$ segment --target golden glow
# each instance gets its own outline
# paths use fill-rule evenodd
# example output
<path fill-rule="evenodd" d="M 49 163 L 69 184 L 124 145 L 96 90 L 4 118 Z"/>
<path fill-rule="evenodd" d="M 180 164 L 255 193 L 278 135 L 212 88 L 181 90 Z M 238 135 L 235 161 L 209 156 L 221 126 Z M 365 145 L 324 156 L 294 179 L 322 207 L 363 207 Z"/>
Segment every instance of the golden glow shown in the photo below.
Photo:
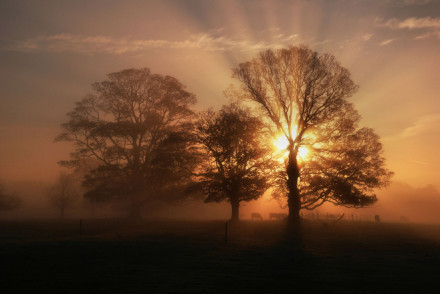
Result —
<path fill-rule="evenodd" d="M 286 150 L 289 144 L 288 140 L 285 135 L 280 135 L 279 137 L 275 139 L 273 143 L 276 148 L 280 151 Z"/>
<path fill-rule="evenodd" d="M 284 160 L 288 155 L 288 151 L 287 149 L 289 145 L 289 141 L 288 140 L 284 134 L 280 134 L 274 141 L 273 144 L 280 153 L 282 158 L 280 159 Z M 298 156 L 301 161 L 307 160 L 306 159 L 306 158 L 309 152 L 308 148 L 301 145 L 298 149 Z"/>

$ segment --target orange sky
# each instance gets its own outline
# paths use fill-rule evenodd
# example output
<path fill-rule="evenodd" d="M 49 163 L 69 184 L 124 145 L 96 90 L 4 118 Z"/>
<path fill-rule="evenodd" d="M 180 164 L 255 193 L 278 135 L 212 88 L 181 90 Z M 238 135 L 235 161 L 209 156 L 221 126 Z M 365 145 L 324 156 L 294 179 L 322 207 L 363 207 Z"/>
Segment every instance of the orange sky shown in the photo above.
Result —
<path fill-rule="evenodd" d="M 51 181 L 59 170 L 56 162 L 68 156 L 69 145 L 65 143 L 52 143 L 66 114 L 90 89 L 90 84 L 104 79 L 107 73 L 133 67 L 150 67 L 153 72 L 174 75 L 198 96 L 198 108 L 217 107 L 227 102 L 221 93 L 231 82 L 231 68 L 255 55 L 261 50 L 299 44 L 305 44 L 318 51 L 332 53 L 352 73 L 353 79 L 361 88 L 352 99 L 363 118 L 362 124 L 374 128 L 381 136 L 389 168 L 395 172 L 394 180 L 404 182 L 416 187 L 431 184 L 440 190 L 440 156 L 437 148 L 440 144 L 440 84 L 438 80 L 440 73 L 440 1 L 419 0 L 299 1 L 200 1 L 92 1 L 72 1 L 68 4 L 61 1 L 1 1 L 0 6 L 0 125 L 0 179 Z"/>

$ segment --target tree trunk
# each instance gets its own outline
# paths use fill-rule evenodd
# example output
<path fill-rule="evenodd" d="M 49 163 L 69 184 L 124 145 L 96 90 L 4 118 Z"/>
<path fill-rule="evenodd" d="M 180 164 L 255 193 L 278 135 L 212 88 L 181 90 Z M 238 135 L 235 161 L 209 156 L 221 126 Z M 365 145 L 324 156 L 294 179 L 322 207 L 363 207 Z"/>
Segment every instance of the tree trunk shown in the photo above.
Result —
<path fill-rule="evenodd" d="M 297 159 L 297 155 L 294 149 L 290 149 L 289 154 L 288 163 L 286 172 L 288 177 L 287 183 L 288 187 L 288 206 L 289 210 L 288 221 L 288 227 L 295 231 L 299 229 L 301 220 L 300 217 L 300 213 L 301 205 L 299 192 L 298 185 L 299 173 L 299 169 Z"/>
<path fill-rule="evenodd" d="M 239 220 L 239 206 L 240 204 L 238 200 L 235 200 L 231 201 L 232 212 L 231 217 L 231 222 L 238 222 Z"/>

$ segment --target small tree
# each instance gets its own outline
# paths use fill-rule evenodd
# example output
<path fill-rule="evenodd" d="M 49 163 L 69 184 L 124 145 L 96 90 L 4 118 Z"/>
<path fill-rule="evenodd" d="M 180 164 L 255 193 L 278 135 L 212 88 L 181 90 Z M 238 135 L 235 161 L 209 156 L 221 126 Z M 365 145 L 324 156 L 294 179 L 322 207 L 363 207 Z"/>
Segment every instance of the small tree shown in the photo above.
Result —
<path fill-rule="evenodd" d="M 22 204 L 22 200 L 17 196 L 13 194 L 9 194 L 4 191 L 4 187 L 0 182 L 0 211 L 8 211 L 13 210 L 19 208 Z"/>
<path fill-rule="evenodd" d="M 116 199 L 127 201 L 130 215 L 135 218 L 140 217 L 141 208 L 145 202 L 160 198 L 170 201 L 177 197 L 176 188 L 181 184 L 186 184 L 191 175 L 192 163 L 189 150 L 192 128 L 191 120 L 194 114 L 190 108 L 196 101 L 195 95 L 185 90 L 185 86 L 173 77 L 153 74 L 146 68 L 141 69 L 131 69 L 109 74 L 108 79 L 93 85 L 94 92 L 76 104 L 75 109 L 68 114 L 69 121 L 63 125 L 63 133 L 56 139 L 73 142 L 76 148 L 70 161 L 63 161 L 63 165 L 76 166 L 81 159 L 92 157 L 99 161 L 100 165 L 89 172 L 85 178 L 84 185 L 87 189 L 85 197 L 94 201 L 108 201 Z"/>
<path fill-rule="evenodd" d="M 251 61 L 241 64 L 233 70 L 233 75 L 241 84 L 240 99 L 254 102 L 264 114 L 272 131 L 281 135 L 285 139 L 287 152 L 285 169 L 279 173 L 279 186 L 286 196 L 289 209 L 288 222 L 295 227 L 300 223 L 300 209 L 305 208 L 311 209 L 327 201 L 340 205 L 361 207 L 373 203 L 377 200 L 371 190 L 387 185 L 392 173 L 385 169 L 381 145 L 371 129 L 357 129 L 359 116 L 347 99 L 358 89 L 350 77 L 350 73 L 337 62 L 334 56 L 327 54 L 320 54 L 306 47 L 291 47 L 286 49 L 264 51 Z M 311 154 L 307 160 L 301 159 L 301 148 L 307 148 Z"/>
<path fill-rule="evenodd" d="M 222 108 L 219 112 L 207 111 L 201 115 L 197 125 L 198 142 L 201 144 L 205 160 L 201 166 L 198 180 L 206 197 L 205 202 L 218 202 L 226 200 L 231 204 L 232 212 L 231 221 L 239 221 L 239 206 L 241 201 L 247 201 L 258 199 L 270 186 L 267 175 L 273 162 L 270 156 L 269 148 L 265 144 L 264 135 L 262 131 L 262 124 L 260 120 L 250 115 L 249 111 L 239 107 L 235 103 Z"/>
<path fill-rule="evenodd" d="M 60 213 L 60 219 L 64 219 L 66 210 L 73 207 L 79 196 L 78 189 L 77 191 L 78 185 L 73 176 L 62 171 L 58 176 L 55 182 L 52 186 L 48 188 L 47 193 L 49 201 L 55 208 L 59 209 Z"/>

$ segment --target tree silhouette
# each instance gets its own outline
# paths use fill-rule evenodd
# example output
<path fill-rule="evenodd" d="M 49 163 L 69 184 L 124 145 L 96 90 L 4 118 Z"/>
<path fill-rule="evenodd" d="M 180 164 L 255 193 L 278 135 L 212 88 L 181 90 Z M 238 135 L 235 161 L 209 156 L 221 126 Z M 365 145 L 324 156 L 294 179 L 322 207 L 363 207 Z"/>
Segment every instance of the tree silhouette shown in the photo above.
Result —
<path fill-rule="evenodd" d="M 198 140 L 201 144 L 205 159 L 199 169 L 198 180 L 206 197 L 205 202 L 220 202 L 225 200 L 229 202 L 232 208 L 231 221 L 239 221 L 239 206 L 241 201 L 249 201 L 259 198 L 270 186 L 267 176 L 273 162 L 270 156 L 270 149 L 263 144 L 265 138 L 262 132 L 262 124 L 260 120 L 251 116 L 249 111 L 234 104 L 222 107 L 219 113 L 209 110 L 202 114 L 197 124 Z"/>
<path fill-rule="evenodd" d="M 5 192 L 3 185 L 0 182 L 0 211 L 8 211 L 13 210 L 19 208 L 22 204 L 22 200 L 17 196 L 13 194 L 9 194 Z"/>
<path fill-rule="evenodd" d="M 374 203 L 376 198 L 371 189 L 386 186 L 392 173 L 385 169 L 381 146 L 378 136 L 370 129 L 356 129 L 360 117 L 353 107 L 347 100 L 357 89 L 347 69 L 343 68 L 331 54 L 320 54 L 306 47 L 291 47 L 286 49 L 264 51 L 250 61 L 241 64 L 233 70 L 233 76 L 240 82 L 241 88 L 240 99 L 254 102 L 264 114 L 273 133 L 280 133 L 287 142 L 287 153 L 284 169 L 278 173 L 278 192 L 286 193 L 289 212 L 288 222 L 295 227 L 301 223 L 299 213 L 302 208 L 311 209 L 327 201 L 340 205 L 360 207 Z M 301 147 L 310 150 L 307 160 L 301 159 L 300 154 Z"/>
<path fill-rule="evenodd" d="M 48 188 L 47 193 L 48 198 L 50 203 L 60 211 L 60 219 L 64 219 L 66 210 L 73 207 L 73 206 L 78 199 L 79 195 L 78 187 L 78 183 L 75 179 L 73 175 L 64 172 L 60 172 L 55 182 L 52 186 Z"/>
<path fill-rule="evenodd" d="M 63 133 L 55 139 L 74 142 L 75 148 L 70 161 L 61 162 L 61 164 L 73 166 L 82 159 L 91 157 L 99 160 L 100 166 L 91 170 L 85 178 L 84 185 L 87 190 L 84 197 L 97 201 L 107 201 L 115 199 L 123 199 L 128 201 L 130 215 L 137 218 L 140 214 L 142 205 L 148 200 L 159 197 L 177 197 L 182 194 L 163 192 L 167 189 L 176 192 L 183 183 L 189 179 L 192 161 L 188 152 L 192 129 L 191 120 L 194 114 L 190 108 L 196 101 L 195 95 L 185 90 L 184 86 L 175 78 L 151 73 L 149 69 L 130 69 L 109 74 L 107 80 L 93 84 L 93 92 L 77 103 L 75 109 L 68 114 L 69 121 L 62 125 Z"/>

